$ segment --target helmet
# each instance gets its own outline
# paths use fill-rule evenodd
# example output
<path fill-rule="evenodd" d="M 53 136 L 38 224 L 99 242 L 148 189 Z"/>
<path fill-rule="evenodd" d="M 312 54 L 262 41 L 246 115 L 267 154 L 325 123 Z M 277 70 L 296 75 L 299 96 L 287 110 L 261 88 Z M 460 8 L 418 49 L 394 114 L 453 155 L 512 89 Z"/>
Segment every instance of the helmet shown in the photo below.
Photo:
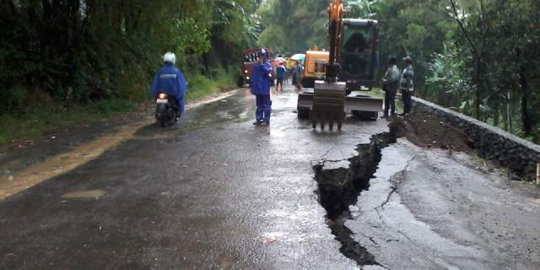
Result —
<path fill-rule="evenodd" d="M 164 62 L 169 62 L 173 64 L 175 64 L 176 60 L 176 57 L 174 53 L 172 52 L 168 52 L 164 54 L 163 58 Z"/>
<path fill-rule="evenodd" d="M 264 49 L 262 49 L 258 52 L 258 56 L 268 56 L 267 53 L 268 52 Z"/>

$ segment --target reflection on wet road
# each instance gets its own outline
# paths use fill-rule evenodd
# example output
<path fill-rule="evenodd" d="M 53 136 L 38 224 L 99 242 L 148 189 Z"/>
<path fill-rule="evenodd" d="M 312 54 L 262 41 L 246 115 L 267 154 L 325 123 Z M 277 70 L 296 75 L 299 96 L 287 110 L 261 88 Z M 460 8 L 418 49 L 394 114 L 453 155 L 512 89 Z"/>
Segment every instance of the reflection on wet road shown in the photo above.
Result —
<path fill-rule="evenodd" d="M 308 121 L 299 121 L 295 113 L 297 96 L 290 87 L 273 98 L 273 112 L 270 127 L 252 126 L 255 100 L 245 88 L 231 96 L 188 110 L 176 128 L 163 129 L 152 123 L 140 123 L 141 127 L 85 162 L 51 175 L 48 179 L 0 201 L 0 269 L 354 269 L 358 269 L 358 264 L 341 253 L 341 244 L 330 231 L 334 221 L 326 218 L 327 211 L 319 204 L 318 187 L 312 166 L 323 160 L 346 175 L 361 151 L 357 144 L 365 144 L 368 152 L 373 135 L 388 132 L 387 121 L 362 122 L 350 120 L 345 123 L 342 132 L 313 131 Z M 350 214 L 343 223 L 350 229 L 348 237 L 372 253 L 377 264 L 364 269 L 381 269 L 382 265 L 392 269 L 483 269 L 497 268 L 534 269 L 540 265 L 538 240 L 538 197 L 534 194 L 524 195 L 507 186 L 501 177 L 475 171 L 468 156 L 420 149 L 403 139 L 379 152 L 380 162 L 368 189 L 361 192 L 356 204 L 348 206 Z M 97 151 L 97 146 L 86 151 Z"/>
<path fill-rule="evenodd" d="M 323 158 L 339 158 L 354 152 L 355 145 L 386 129 L 384 123 L 370 122 L 346 125 L 342 134 L 313 132 L 308 122 L 298 121 L 295 113 L 296 95 L 291 89 L 275 97 L 271 127 L 256 127 L 251 124 L 254 116 L 254 99 L 246 89 L 231 97 L 187 111 L 177 128 L 164 130 L 152 124 L 142 127 L 130 139 L 83 165 L 5 199 L 0 205 L 0 238 L 3 243 L 0 247 L 0 268 L 39 268 L 46 264 L 58 269 L 91 268 L 153 268 L 166 269 L 193 268 L 336 269 L 353 269 L 358 266 L 339 252 L 339 245 L 325 224 L 325 210 L 318 204 L 311 162 Z"/>

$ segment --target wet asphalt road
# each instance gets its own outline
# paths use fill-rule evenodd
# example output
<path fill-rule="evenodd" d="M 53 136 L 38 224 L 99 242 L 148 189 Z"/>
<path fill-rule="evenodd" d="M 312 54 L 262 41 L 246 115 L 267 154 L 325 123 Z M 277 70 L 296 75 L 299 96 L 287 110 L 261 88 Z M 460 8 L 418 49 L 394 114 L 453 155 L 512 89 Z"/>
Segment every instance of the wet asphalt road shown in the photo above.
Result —
<path fill-rule="evenodd" d="M 290 88 L 274 98 L 271 127 L 253 127 L 254 99 L 245 89 L 232 97 L 188 111 L 176 129 L 163 130 L 155 125 L 144 126 L 131 139 L 106 152 L 98 158 L 67 173 L 46 181 L 0 202 L 0 269 L 358 269 L 358 265 L 340 253 L 340 245 L 326 224 L 325 211 L 318 203 L 312 165 L 325 159 L 336 166 L 348 166 L 347 158 L 357 155 L 356 145 L 369 143 L 371 136 L 388 130 L 386 121 L 366 122 L 350 121 L 345 124 L 341 133 L 314 132 L 309 122 L 296 120 L 296 96 Z M 540 192 L 533 187 L 515 187 L 498 174 L 476 170 L 475 160 L 463 154 L 421 149 L 402 139 L 383 149 L 381 161 L 368 190 L 361 193 L 356 204 L 350 207 L 351 217 L 344 223 L 354 233 L 353 238 L 370 252 L 378 263 L 389 269 L 540 269 Z"/>
<path fill-rule="evenodd" d="M 323 158 L 337 159 L 354 154 L 355 144 L 367 142 L 371 135 L 387 130 L 384 122 L 351 123 L 344 125 L 344 131 L 338 134 L 313 132 L 308 122 L 298 121 L 293 111 L 296 106 L 296 95 L 290 90 L 274 98 L 271 127 L 252 126 L 254 98 L 245 90 L 232 97 L 187 112 L 176 130 L 163 130 L 153 124 L 140 129 L 134 138 L 105 153 L 98 158 L 70 172 L 46 181 L 0 202 L 0 268 L 5 269 L 241 269 L 354 269 L 358 266 L 339 252 L 339 245 L 325 223 L 325 210 L 318 204 L 313 177 L 312 162 Z M 71 192 L 89 192 L 91 196 L 103 195 L 97 199 L 61 197 Z"/>

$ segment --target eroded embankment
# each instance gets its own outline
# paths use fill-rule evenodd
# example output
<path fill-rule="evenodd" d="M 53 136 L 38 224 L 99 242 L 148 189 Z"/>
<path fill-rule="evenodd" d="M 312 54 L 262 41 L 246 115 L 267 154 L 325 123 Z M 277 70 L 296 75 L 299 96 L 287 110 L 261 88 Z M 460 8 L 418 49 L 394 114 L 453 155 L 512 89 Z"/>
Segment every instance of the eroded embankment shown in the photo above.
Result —
<path fill-rule="evenodd" d="M 348 159 L 349 166 L 335 168 L 328 166 L 327 161 L 323 161 L 314 166 L 315 174 L 315 179 L 318 184 L 318 192 L 320 202 L 327 212 L 328 223 L 331 230 L 338 240 L 342 245 L 340 251 L 347 257 L 355 261 L 360 265 L 378 265 L 373 256 L 363 247 L 353 239 L 351 230 L 345 226 L 345 219 L 350 218 L 349 206 L 355 204 L 359 195 L 362 190 L 366 190 L 369 186 L 369 182 L 376 170 L 381 159 L 381 149 L 396 141 L 395 131 L 391 129 L 390 133 L 385 133 L 374 135 L 368 144 L 362 144 L 357 146 L 357 155 Z"/>

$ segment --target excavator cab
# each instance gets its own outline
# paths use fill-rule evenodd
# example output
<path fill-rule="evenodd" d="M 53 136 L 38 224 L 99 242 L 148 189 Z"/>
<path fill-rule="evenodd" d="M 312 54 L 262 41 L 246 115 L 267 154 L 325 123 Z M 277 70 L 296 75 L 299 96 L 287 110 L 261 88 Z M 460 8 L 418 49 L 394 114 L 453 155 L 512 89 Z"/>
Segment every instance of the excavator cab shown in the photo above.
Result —
<path fill-rule="evenodd" d="M 345 81 L 347 85 L 347 92 L 355 90 L 369 90 L 373 87 L 377 68 L 378 68 L 378 38 L 379 26 L 377 21 L 364 19 L 343 19 L 343 41 L 341 53 L 341 59 L 339 59 L 341 66 L 340 80 Z"/>

